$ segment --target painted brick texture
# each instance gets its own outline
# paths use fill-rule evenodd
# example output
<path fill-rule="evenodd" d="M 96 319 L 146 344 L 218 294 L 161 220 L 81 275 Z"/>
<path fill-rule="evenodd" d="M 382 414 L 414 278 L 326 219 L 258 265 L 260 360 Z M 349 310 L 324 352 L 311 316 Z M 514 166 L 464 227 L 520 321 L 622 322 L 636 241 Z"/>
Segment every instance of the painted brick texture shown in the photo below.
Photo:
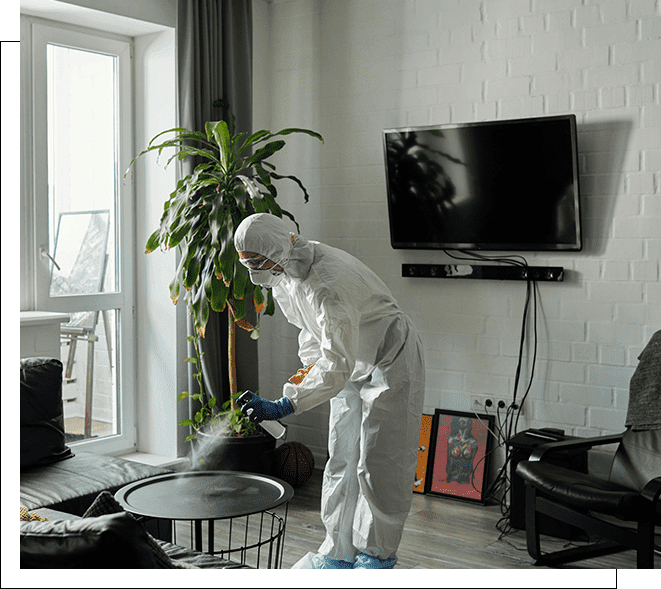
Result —
<path fill-rule="evenodd" d="M 518 428 L 555 426 L 577 434 L 614 432 L 624 426 L 628 383 L 640 352 L 654 331 L 661 328 L 659 265 L 661 254 L 661 112 L 660 101 L 661 9 L 658 0 L 413 0 L 255 0 L 255 128 L 306 126 L 319 131 L 327 140 L 320 146 L 301 138 L 291 139 L 280 165 L 298 175 L 310 190 L 311 202 L 305 206 L 294 187 L 282 186 L 278 198 L 300 223 L 303 234 L 351 252 L 381 276 L 422 333 L 427 359 L 427 413 L 438 407 L 467 411 L 470 394 L 512 396 L 525 292 L 523 283 L 402 279 L 401 263 L 446 263 L 447 257 L 437 252 L 394 250 L 390 247 L 381 131 L 390 127 L 575 113 L 578 121 L 584 248 L 581 253 L 525 254 L 530 264 L 564 266 L 565 282 L 539 285 L 538 348 L 535 378 Z M 262 323 L 260 382 L 265 396 L 280 396 L 280 384 L 298 368 L 296 333 L 280 316 Z M 327 406 L 302 419 L 293 418 L 290 438 L 310 444 L 317 456 L 324 457 Z M 526 385 L 530 366 L 527 358 L 522 376 Z"/>

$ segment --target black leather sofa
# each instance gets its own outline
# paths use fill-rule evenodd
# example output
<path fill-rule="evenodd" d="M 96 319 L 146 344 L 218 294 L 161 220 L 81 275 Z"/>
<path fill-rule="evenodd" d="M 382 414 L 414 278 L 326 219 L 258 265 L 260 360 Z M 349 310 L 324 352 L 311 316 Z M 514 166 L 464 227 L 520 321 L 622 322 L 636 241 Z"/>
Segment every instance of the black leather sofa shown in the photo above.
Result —
<path fill-rule="evenodd" d="M 21 444 L 20 504 L 35 521 L 21 521 L 20 542 L 21 568 L 245 568 L 235 563 L 170 544 L 172 527 L 169 522 L 156 520 L 142 521 L 123 511 L 113 498 L 114 493 L 125 485 L 144 478 L 169 472 L 165 469 L 109 456 L 87 452 L 74 452 L 65 444 L 62 393 L 62 362 L 52 358 L 30 358 L 21 360 L 20 392 L 21 396 L 20 418 Z"/>

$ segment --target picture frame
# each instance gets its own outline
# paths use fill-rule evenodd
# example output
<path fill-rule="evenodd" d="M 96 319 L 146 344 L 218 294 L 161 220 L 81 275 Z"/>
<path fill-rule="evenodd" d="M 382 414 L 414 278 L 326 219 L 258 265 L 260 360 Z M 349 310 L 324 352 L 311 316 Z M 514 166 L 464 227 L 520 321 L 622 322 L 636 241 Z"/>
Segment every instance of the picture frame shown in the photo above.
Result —
<path fill-rule="evenodd" d="M 421 420 L 420 438 L 418 448 L 418 459 L 414 482 L 413 492 L 424 494 L 426 489 L 427 471 L 429 460 L 429 454 L 434 415 L 432 414 L 423 414 Z"/>
<path fill-rule="evenodd" d="M 485 486 L 487 481 L 493 437 L 494 416 L 437 409 L 434 414 L 430 444 L 429 462 L 426 471 L 426 494 L 444 496 L 485 504 Z"/>

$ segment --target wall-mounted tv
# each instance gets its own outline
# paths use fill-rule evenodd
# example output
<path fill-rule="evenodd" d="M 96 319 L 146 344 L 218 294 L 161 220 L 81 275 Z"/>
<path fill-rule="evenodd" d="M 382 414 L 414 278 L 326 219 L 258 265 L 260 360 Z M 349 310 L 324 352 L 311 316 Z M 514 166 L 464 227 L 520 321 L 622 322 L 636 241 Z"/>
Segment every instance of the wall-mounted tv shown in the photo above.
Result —
<path fill-rule="evenodd" d="M 578 158 L 575 114 L 555 116 L 383 130 L 391 243 L 393 248 L 506 251 L 546 251 L 555 250 L 578 251 L 582 248 L 578 176 Z"/>

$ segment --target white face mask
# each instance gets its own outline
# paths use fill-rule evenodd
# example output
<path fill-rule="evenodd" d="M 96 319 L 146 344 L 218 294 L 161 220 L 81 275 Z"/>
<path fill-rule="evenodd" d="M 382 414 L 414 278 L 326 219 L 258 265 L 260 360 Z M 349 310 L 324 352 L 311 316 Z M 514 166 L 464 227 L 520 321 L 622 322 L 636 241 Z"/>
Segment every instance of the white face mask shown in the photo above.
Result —
<path fill-rule="evenodd" d="M 279 284 L 284 276 L 283 272 L 274 273 L 270 270 L 255 270 L 249 268 L 249 273 L 250 279 L 253 284 L 263 286 L 269 288 L 273 288 Z"/>

